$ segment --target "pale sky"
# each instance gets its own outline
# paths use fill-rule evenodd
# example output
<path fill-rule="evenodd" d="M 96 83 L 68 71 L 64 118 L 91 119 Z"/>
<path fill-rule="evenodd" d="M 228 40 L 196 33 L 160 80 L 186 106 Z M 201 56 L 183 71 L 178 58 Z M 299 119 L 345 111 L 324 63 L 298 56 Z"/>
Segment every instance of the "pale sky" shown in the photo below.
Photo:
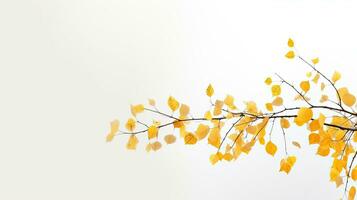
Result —
<path fill-rule="evenodd" d="M 280 160 L 284 155 L 280 132 L 276 132 L 275 137 L 280 149 L 274 158 L 267 155 L 261 145 L 257 146 L 249 156 L 242 156 L 235 162 L 210 165 L 208 158 L 214 150 L 204 142 L 193 147 L 184 146 L 181 141 L 171 146 L 166 146 L 156 153 L 146 154 L 144 140 L 140 141 L 137 152 L 126 151 L 125 146 L 127 137 L 117 137 L 113 143 L 106 143 L 105 139 L 111 120 L 120 119 L 122 126 L 130 115 L 129 104 L 146 103 L 148 98 L 154 98 L 163 110 L 167 109 L 166 102 L 168 96 L 172 95 L 191 106 L 193 115 L 201 115 L 209 106 L 205 93 L 208 84 L 213 83 L 218 99 L 232 93 L 238 102 L 254 100 L 261 106 L 270 99 L 269 89 L 264 84 L 264 79 L 277 72 L 295 84 L 304 78 L 308 67 L 297 60 L 293 61 L 283 58 L 287 50 L 286 42 L 289 37 L 293 38 L 300 53 L 308 59 L 319 56 L 320 60 L 319 68 L 330 76 L 335 69 L 342 73 L 341 85 L 349 86 L 352 93 L 356 94 L 357 86 L 354 82 L 357 71 L 357 31 L 356 27 L 357 5 L 354 1 L 322 0 L 260 0 L 248 1 L 176 0 L 51 0 L 13 0 L 0 2 L 0 159 L 0 199 L 13 200 L 27 199 L 46 200 L 81 199 L 130 200 L 153 199 L 157 200 L 264 199 L 338 199 L 342 194 L 329 179 L 330 158 L 323 158 L 315 155 L 316 147 L 306 145 L 308 134 L 305 129 L 291 128 L 288 133 L 291 140 L 299 140 L 303 146 L 301 150 L 291 147 L 290 152 L 298 157 L 296 164 L 288 176 L 278 172 Z"/>

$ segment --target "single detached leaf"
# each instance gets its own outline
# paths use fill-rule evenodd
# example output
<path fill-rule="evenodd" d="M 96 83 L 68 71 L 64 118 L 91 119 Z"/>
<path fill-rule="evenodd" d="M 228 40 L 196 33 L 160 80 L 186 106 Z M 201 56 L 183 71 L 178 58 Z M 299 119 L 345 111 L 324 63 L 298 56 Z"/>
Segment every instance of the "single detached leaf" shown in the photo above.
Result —
<path fill-rule="evenodd" d="M 168 144 L 173 144 L 176 140 L 176 136 L 175 136 L 171 134 L 167 135 L 164 137 L 165 142 Z"/>
<path fill-rule="evenodd" d="M 208 97 L 212 97 L 213 93 L 214 95 L 214 90 L 211 84 L 210 83 L 206 90 L 206 94 Z"/>
<path fill-rule="evenodd" d="M 268 85 L 270 85 L 272 83 L 272 79 L 269 77 L 268 76 L 265 80 L 265 84 Z"/>
<path fill-rule="evenodd" d="M 135 130 L 136 126 L 136 122 L 133 118 L 129 118 L 125 126 L 127 130 L 131 131 L 132 132 Z"/>
<path fill-rule="evenodd" d="M 315 65 L 319 63 L 319 58 L 317 57 L 313 59 L 312 58 L 312 63 Z"/>
<path fill-rule="evenodd" d="M 129 138 L 129 139 L 126 146 L 128 150 L 135 150 L 138 143 L 139 142 L 136 136 L 135 135 L 131 135 Z"/>
<path fill-rule="evenodd" d="M 135 116 L 139 113 L 143 112 L 144 110 L 144 106 L 141 104 L 137 104 L 139 105 L 131 105 L 131 112 L 133 116 Z"/>
<path fill-rule="evenodd" d="M 287 44 L 289 45 L 287 46 L 291 48 L 294 47 L 294 41 L 290 38 L 289 37 L 288 42 Z"/>
<path fill-rule="evenodd" d="M 273 143 L 270 141 L 266 144 L 265 148 L 266 152 L 272 156 L 274 156 L 277 150 L 277 146 Z"/>
<path fill-rule="evenodd" d="M 288 51 L 285 55 L 285 57 L 289 59 L 293 59 L 295 56 L 295 52 L 293 51 Z"/>
<path fill-rule="evenodd" d="M 273 85 L 271 88 L 272 95 L 275 96 L 279 96 L 281 93 L 281 89 L 280 85 Z"/>
<path fill-rule="evenodd" d="M 184 138 L 185 144 L 192 145 L 197 143 L 197 139 L 195 135 L 191 133 L 187 133 L 189 134 L 186 134 Z"/>
<path fill-rule="evenodd" d="M 303 81 L 300 83 L 300 87 L 305 93 L 309 91 L 310 89 L 310 85 L 309 81 Z"/>
<path fill-rule="evenodd" d="M 173 112 L 177 110 L 179 107 L 179 103 L 174 97 L 170 96 L 168 99 L 168 104 L 170 108 Z"/>
<path fill-rule="evenodd" d="M 300 148 L 301 148 L 301 147 L 300 143 L 296 141 L 292 141 L 292 144 L 297 147 Z"/>
<path fill-rule="evenodd" d="M 341 76 L 341 74 L 337 71 L 335 71 L 331 79 L 332 82 L 335 83 L 339 80 L 340 80 Z"/>

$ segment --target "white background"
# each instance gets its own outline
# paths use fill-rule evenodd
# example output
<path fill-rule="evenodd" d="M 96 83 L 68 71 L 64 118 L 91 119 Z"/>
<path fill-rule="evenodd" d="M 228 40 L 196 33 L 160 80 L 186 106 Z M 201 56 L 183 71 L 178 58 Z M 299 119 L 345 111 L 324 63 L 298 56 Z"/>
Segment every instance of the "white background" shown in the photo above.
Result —
<path fill-rule="evenodd" d="M 144 150 L 145 143 L 142 139 L 137 152 L 125 151 L 126 137 L 117 137 L 113 143 L 104 143 L 111 119 L 119 118 L 123 124 L 130 115 L 129 107 L 130 103 L 146 103 L 147 98 L 154 98 L 165 111 L 167 97 L 171 95 L 190 105 L 194 114 L 199 115 L 207 109 L 208 103 L 204 91 L 209 82 L 214 85 L 218 97 L 222 98 L 228 93 L 234 95 L 238 101 L 255 100 L 261 105 L 270 100 L 269 89 L 263 84 L 264 78 L 277 72 L 296 83 L 304 78 L 308 68 L 298 60 L 292 61 L 283 58 L 287 49 L 286 42 L 289 37 L 294 38 L 300 53 L 308 59 L 318 56 L 322 59 L 318 67 L 330 76 L 336 68 L 343 74 L 343 80 L 338 84 L 350 86 L 350 91 L 356 94 L 357 88 L 355 83 L 357 43 L 356 31 L 357 7 L 355 1 L 313 0 L 300 1 L 296 0 L 229 1 L 145 0 L 77 0 L 39 1 L 14 0 L 0 1 L 0 199 L 109 199 L 324 199 L 338 199 L 342 193 L 329 180 L 330 159 L 315 156 L 315 148 L 307 145 L 307 132 L 303 129 L 293 128 L 288 131 L 289 141 L 298 137 L 304 149 L 290 148 L 290 153 L 298 157 L 296 165 L 288 176 L 278 172 L 280 159 L 284 155 L 280 131 L 275 132 L 273 137 L 280 148 L 274 159 L 267 155 L 261 146 L 254 149 L 249 156 L 242 156 L 235 162 L 211 166 L 207 158 L 214 150 L 204 143 L 193 147 L 183 146 L 182 141 L 172 146 L 167 146 L 156 153 L 147 154 Z"/>

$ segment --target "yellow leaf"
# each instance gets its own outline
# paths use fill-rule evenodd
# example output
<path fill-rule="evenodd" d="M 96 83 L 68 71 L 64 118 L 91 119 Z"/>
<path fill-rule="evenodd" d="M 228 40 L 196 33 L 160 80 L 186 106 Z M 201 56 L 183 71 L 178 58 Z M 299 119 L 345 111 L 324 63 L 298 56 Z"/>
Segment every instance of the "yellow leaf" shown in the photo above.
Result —
<path fill-rule="evenodd" d="M 204 118 L 208 120 L 212 120 L 212 115 L 210 111 L 207 111 L 204 116 Z"/>
<path fill-rule="evenodd" d="M 159 141 L 155 141 L 155 142 L 151 144 L 151 146 L 152 150 L 156 151 L 160 149 L 162 146 L 162 145 Z"/>
<path fill-rule="evenodd" d="M 310 71 L 306 73 L 306 77 L 309 78 L 312 76 L 312 72 Z"/>
<path fill-rule="evenodd" d="M 354 186 L 352 186 L 349 191 L 348 198 L 348 200 L 354 200 L 355 198 L 356 190 Z"/>
<path fill-rule="evenodd" d="M 234 109 L 235 108 L 234 103 L 234 97 L 230 95 L 227 95 L 224 101 L 224 105 L 225 103 L 229 108 Z"/>
<path fill-rule="evenodd" d="M 185 144 L 192 145 L 197 143 L 197 139 L 195 135 L 191 133 L 187 133 L 189 134 L 186 134 L 184 138 Z"/>
<path fill-rule="evenodd" d="M 292 144 L 297 147 L 300 148 L 301 148 L 301 147 L 300 143 L 296 141 L 292 141 Z"/>
<path fill-rule="evenodd" d="M 273 85 L 271 89 L 272 95 L 275 96 L 279 96 L 281 93 L 281 89 L 280 85 Z"/>
<path fill-rule="evenodd" d="M 296 157 L 294 156 L 290 156 L 287 158 L 287 162 L 292 166 L 290 167 L 294 166 L 294 165 L 296 161 Z"/>
<path fill-rule="evenodd" d="M 217 100 L 216 100 L 213 113 L 214 116 L 220 115 L 222 113 L 223 101 Z"/>
<path fill-rule="evenodd" d="M 208 137 L 208 143 L 217 148 L 219 148 L 221 140 L 220 131 L 220 129 L 218 128 L 212 128 Z"/>
<path fill-rule="evenodd" d="M 295 56 L 295 55 L 294 51 L 290 51 L 286 53 L 285 56 L 285 57 L 289 59 L 293 59 Z"/>
<path fill-rule="evenodd" d="M 216 154 L 212 154 L 210 157 L 210 161 L 212 165 L 216 164 L 220 159 L 218 155 Z"/>
<path fill-rule="evenodd" d="M 351 173 L 351 177 L 355 182 L 357 179 L 357 166 L 355 166 L 352 171 Z"/>
<path fill-rule="evenodd" d="M 272 79 L 269 77 L 268 76 L 265 80 L 265 84 L 268 85 L 270 85 L 272 83 Z"/>
<path fill-rule="evenodd" d="M 282 106 L 283 104 L 283 98 L 278 96 L 279 97 L 277 97 L 273 100 L 272 105 L 277 106 Z"/>
<path fill-rule="evenodd" d="M 111 123 L 111 129 L 109 133 L 107 134 L 106 141 L 108 142 L 112 141 L 119 129 L 119 121 L 117 120 L 113 120 Z"/>
<path fill-rule="evenodd" d="M 286 129 L 290 127 L 290 124 L 288 120 L 284 118 L 281 118 L 280 122 L 281 126 L 281 127 Z"/>
<path fill-rule="evenodd" d="M 131 135 L 129 138 L 128 142 L 127 142 L 126 146 L 128 150 L 135 150 L 138 143 L 139 142 L 136 136 L 135 135 Z"/>
<path fill-rule="evenodd" d="M 273 107 L 272 103 L 266 103 L 265 106 L 268 111 L 272 112 L 273 111 Z"/>
<path fill-rule="evenodd" d="M 290 38 L 289 37 L 288 43 L 287 43 L 289 47 L 292 47 L 290 48 L 294 47 L 294 41 Z"/>
<path fill-rule="evenodd" d="M 180 111 L 180 115 L 181 117 L 185 117 L 189 114 L 190 110 L 190 107 L 189 106 L 185 104 L 181 104 Z"/>
<path fill-rule="evenodd" d="M 335 180 L 336 188 L 337 188 L 343 184 L 343 180 L 341 176 L 338 176 Z"/>
<path fill-rule="evenodd" d="M 305 93 L 309 91 L 310 89 L 310 85 L 309 81 L 303 81 L 300 83 L 300 87 Z"/>
<path fill-rule="evenodd" d="M 179 107 L 179 103 L 174 97 L 170 96 L 168 99 L 168 104 L 170 108 L 173 112 L 177 110 Z"/>
<path fill-rule="evenodd" d="M 149 127 L 148 130 L 148 138 L 149 140 L 153 138 L 157 138 L 158 136 L 158 128 L 154 125 L 153 125 Z"/>
<path fill-rule="evenodd" d="M 132 133 L 136 127 L 136 122 L 133 118 L 129 118 L 125 126 L 127 130 L 131 131 Z"/>
<path fill-rule="evenodd" d="M 143 112 L 144 110 L 144 106 L 141 104 L 137 104 L 139 105 L 131 105 L 131 112 L 133 116 L 135 116 L 139 113 Z"/>
<path fill-rule="evenodd" d="M 335 83 L 341 78 L 341 74 L 337 71 L 335 71 L 331 79 L 332 82 Z"/>
<path fill-rule="evenodd" d="M 319 60 L 319 58 L 317 57 L 313 59 L 312 58 L 312 62 L 314 65 L 318 64 Z"/>
<path fill-rule="evenodd" d="M 277 150 L 277 146 L 273 143 L 270 141 L 266 144 L 265 148 L 266 152 L 271 155 L 274 156 Z"/>
<path fill-rule="evenodd" d="M 167 144 L 171 144 L 175 142 L 176 141 L 176 137 L 174 135 L 170 134 L 168 136 L 167 134 L 164 138 L 164 139 Z"/>
<path fill-rule="evenodd" d="M 317 84 L 320 77 L 320 74 L 317 73 L 312 80 L 315 84 Z"/>
<path fill-rule="evenodd" d="M 148 102 L 149 100 L 149 105 L 153 106 L 154 108 L 156 104 L 156 103 L 154 99 L 149 99 Z"/>
<path fill-rule="evenodd" d="M 209 132 L 209 127 L 208 125 L 200 124 L 198 125 L 200 126 L 198 126 L 196 131 L 195 134 L 199 140 L 201 140 L 205 138 Z"/>
<path fill-rule="evenodd" d="M 206 93 L 208 97 L 212 97 L 213 93 L 214 95 L 214 90 L 211 84 L 210 83 L 206 90 Z"/>
<path fill-rule="evenodd" d="M 145 150 L 147 151 L 145 152 L 150 152 L 152 149 L 151 143 L 148 143 L 146 146 Z"/>

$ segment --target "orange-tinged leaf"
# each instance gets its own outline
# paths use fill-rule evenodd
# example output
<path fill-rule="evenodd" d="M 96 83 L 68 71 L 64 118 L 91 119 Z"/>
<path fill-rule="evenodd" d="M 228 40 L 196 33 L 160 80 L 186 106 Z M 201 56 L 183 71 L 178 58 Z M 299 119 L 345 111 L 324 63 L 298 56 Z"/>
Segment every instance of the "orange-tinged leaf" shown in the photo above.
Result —
<path fill-rule="evenodd" d="M 312 131 L 316 131 L 320 129 L 321 127 L 319 120 L 312 120 L 312 121 L 309 125 L 310 130 Z"/>
<path fill-rule="evenodd" d="M 223 159 L 227 161 L 231 161 L 233 159 L 233 155 L 230 153 L 226 153 L 223 155 Z"/>
<path fill-rule="evenodd" d="M 197 139 L 195 135 L 191 133 L 187 133 L 189 134 L 186 134 L 184 138 L 185 144 L 192 145 L 197 143 Z"/>
<path fill-rule="evenodd" d="M 330 170 L 330 181 L 334 181 L 338 178 L 340 173 L 339 172 L 339 171 L 335 169 L 337 168 L 332 167 Z"/>
<path fill-rule="evenodd" d="M 318 147 L 317 154 L 318 155 L 325 157 L 329 155 L 330 151 L 330 150 L 329 146 L 323 145 L 325 146 L 321 146 L 321 145 Z"/>
<path fill-rule="evenodd" d="M 265 106 L 268 111 L 272 112 L 273 110 L 273 104 L 271 103 L 266 103 Z"/>
<path fill-rule="evenodd" d="M 280 85 L 273 85 L 271 88 L 272 95 L 275 96 L 279 96 L 281 93 L 281 89 Z"/>
<path fill-rule="evenodd" d="M 265 148 L 266 152 L 272 156 L 274 156 L 277 150 L 277 146 L 273 143 L 270 141 L 266 144 Z"/>
<path fill-rule="evenodd" d="M 311 133 L 309 136 L 309 142 L 310 146 L 312 144 L 318 144 L 320 141 L 320 136 L 319 135 L 315 133 Z"/>
<path fill-rule="evenodd" d="M 170 108 L 173 112 L 177 110 L 178 109 L 180 104 L 179 103 L 174 97 L 171 96 L 169 97 L 167 102 Z"/>
<path fill-rule="evenodd" d="M 303 81 L 300 83 L 300 87 L 305 93 L 309 91 L 310 89 L 310 82 L 308 81 Z"/>
<path fill-rule="evenodd" d="M 210 83 L 206 90 L 206 94 L 208 97 L 212 97 L 213 93 L 214 95 L 214 90 L 211 84 Z"/>
<path fill-rule="evenodd" d="M 352 171 L 351 173 L 351 177 L 355 182 L 357 179 L 357 166 L 355 166 Z"/>
<path fill-rule="evenodd" d="M 136 126 L 136 122 L 133 118 L 129 118 L 125 126 L 127 130 L 131 131 L 132 132 L 135 130 Z"/>
<path fill-rule="evenodd" d="M 289 59 L 293 59 L 295 56 L 295 52 L 293 51 L 288 51 L 285 55 L 285 57 Z"/>
<path fill-rule="evenodd" d="M 155 142 L 151 144 L 151 146 L 152 150 L 157 151 L 162 147 L 162 145 L 159 141 L 155 141 Z"/>
<path fill-rule="evenodd" d="M 277 106 L 282 106 L 283 104 L 283 98 L 279 96 L 277 97 L 273 100 L 272 105 Z"/>
<path fill-rule="evenodd" d="M 189 114 L 190 110 L 190 107 L 189 106 L 185 104 L 181 104 L 180 111 L 179 109 L 180 115 L 181 117 L 185 117 Z"/>
<path fill-rule="evenodd" d="M 320 99 L 320 103 L 324 103 L 325 102 L 329 100 L 327 99 L 329 99 L 327 95 L 322 95 Z"/>
<path fill-rule="evenodd" d="M 209 127 L 208 125 L 200 124 L 199 125 L 196 130 L 195 134 L 198 139 L 201 140 L 203 139 L 208 135 L 209 131 Z"/>
<path fill-rule="evenodd" d="M 281 127 L 286 129 L 290 127 L 290 122 L 285 118 L 281 118 L 280 123 Z"/>
<path fill-rule="evenodd" d="M 173 122 L 174 129 L 175 128 L 179 128 L 184 127 L 184 125 L 183 121 L 177 121 L 177 120 Z"/>
<path fill-rule="evenodd" d="M 126 148 L 129 150 L 135 150 L 138 143 L 139 142 L 136 136 L 135 135 L 131 135 L 129 138 L 128 143 L 127 141 Z"/>
<path fill-rule="evenodd" d="M 167 135 L 164 137 L 165 142 L 168 144 L 173 144 L 176 140 L 176 136 L 171 134 Z"/>
<path fill-rule="evenodd" d="M 342 96 L 341 97 L 342 102 L 346 105 L 350 107 L 351 107 L 355 104 L 356 100 L 356 97 L 353 95 L 349 93 L 347 93 Z"/>
<path fill-rule="evenodd" d="M 348 196 L 348 200 L 354 200 L 355 198 L 356 190 L 354 186 L 352 186 L 349 191 Z"/>

